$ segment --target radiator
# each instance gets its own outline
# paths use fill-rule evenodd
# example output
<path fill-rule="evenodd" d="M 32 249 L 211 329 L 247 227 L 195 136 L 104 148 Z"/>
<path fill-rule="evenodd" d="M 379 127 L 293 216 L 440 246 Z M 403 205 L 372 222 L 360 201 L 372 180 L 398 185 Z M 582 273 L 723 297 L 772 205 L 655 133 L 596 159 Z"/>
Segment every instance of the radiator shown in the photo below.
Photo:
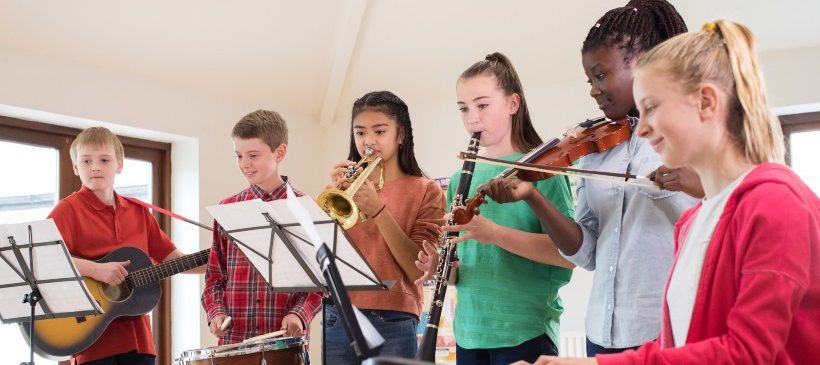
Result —
<path fill-rule="evenodd" d="M 584 331 L 564 331 L 566 332 L 561 332 L 560 341 L 558 348 L 560 356 L 579 357 L 586 357 L 586 336 Z"/>

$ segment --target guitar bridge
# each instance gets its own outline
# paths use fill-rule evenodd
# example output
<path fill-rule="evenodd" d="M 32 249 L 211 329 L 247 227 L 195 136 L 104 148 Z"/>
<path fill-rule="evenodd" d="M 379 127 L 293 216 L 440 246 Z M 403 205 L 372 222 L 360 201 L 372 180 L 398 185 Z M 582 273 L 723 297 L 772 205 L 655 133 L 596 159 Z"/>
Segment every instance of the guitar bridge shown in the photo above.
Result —
<path fill-rule="evenodd" d="M 81 323 L 85 322 L 87 320 L 85 316 L 81 317 L 75 317 L 75 319 L 78 324 Z"/>

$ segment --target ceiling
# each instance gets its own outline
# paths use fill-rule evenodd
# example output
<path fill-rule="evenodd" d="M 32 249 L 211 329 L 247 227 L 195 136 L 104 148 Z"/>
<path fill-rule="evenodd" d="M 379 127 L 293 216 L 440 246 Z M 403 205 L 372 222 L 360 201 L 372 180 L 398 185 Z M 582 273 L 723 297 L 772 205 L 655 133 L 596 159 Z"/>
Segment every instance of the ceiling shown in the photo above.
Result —
<path fill-rule="evenodd" d="M 623 5 L 625 1 L 598 0 L 570 1 L 392 1 L 388 0 L 292 1 L 247 0 L 240 1 L 192 0 L 127 2 L 105 0 L 59 1 L 0 0 L 0 46 L 143 78 L 228 98 L 239 98 L 261 103 L 287 104 L 288 109 L 315 116 L 326 125 L 358 95 L 374 89 L 391 89 L 413 104 L 452 98 L 455 78 L 464 68 L 496 49 L 510 55 L 525 84 L 558 84 L 585 80 L 580 68 L 579 47 L 590 26 L 609 8 Z M 726 16 L 749 25 L 758 36 L 760 49 L 764 52 L 820 45 L 820 23 L 814 19 L 820 12 L 820 1 L 689 0 L 673 2 L 693 30 L 708 20 Z"/>

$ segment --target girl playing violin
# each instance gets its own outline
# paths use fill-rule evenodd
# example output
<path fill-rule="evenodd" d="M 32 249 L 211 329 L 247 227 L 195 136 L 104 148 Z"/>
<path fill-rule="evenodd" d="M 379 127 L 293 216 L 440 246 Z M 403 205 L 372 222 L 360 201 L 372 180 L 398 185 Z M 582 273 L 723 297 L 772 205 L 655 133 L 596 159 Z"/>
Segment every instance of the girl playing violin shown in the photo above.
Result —
<path fill-rule="evenodd" d="M 422 303 L 421 288 L 413 281 L 422 274 L 413 264 L 423 240 L 432 241 L 439 235 L 438 221 L 444 213 L 444 195 L 439 185 L 424 176 L 415 158 L 411 121 L 407 105 L 396 95 L 388 91 L 379 91 L 366 94 L 353 103 L 349 158 L 334 166 L 331 177 L 334 186 L 342 185 L 346 182 L 345 171 L 363 156 L 368 148 L 374 151 L 372 158 L 381 157 L 382 163 L 355 194 L 353 200 L 367 218 L 346 231 L 348 236 L 382 280 L 395 280 L 395 285 L 387 291 L 350 291 L 349 296 L 353 304 L 358 307 L 385 339 L 380 355 L 413 358 L 417 348 L 416 332 Z M 325 357 L 333 364 L 358 364 L 362 361 L 357 358 L 335 308 L 328 305 L 324 322 L 326 341 Z"/>
<path fill-rule="evenodd" d="M 587 355 L 620 352 L 657 338 L 659 334 L 663 285 L 672 261 L 673 224 L 683 212 L 697 201 L 682 193 L 583 179 L 578 181 L 575 220 L 568 218 L 528 185 L 514 179 L 494 180 L 484 188 L 488 196 L 499 202 L 526 201 L 538 217 L 563 255 L 570 261 L 588 270 L 594 270 L 592 287 L 586 317 Z M 582 64 L 591 87 L 590 94 L 608 119 L 617 120 L 628 118 L 634 127 L 638 114 L 632 94 L 632 66 L 637 57 L 665 39 L 686 31 L 684 22 L 673 6 L 665 0 L 630 1 L 626 6 L 610 10 L 592 26 L 582 48 Z M 661 165 L 660 157 L 652 149 L 650 144 L 633 133 L 628 140 L 605 152 L 591 154 L 580 160 L 582 169 L 647 175 Z M 684 190 L 697 190 L 700 182 L 690 169 L 683 168 L 674 170 L 662 169 L 659 177 L 669 184 L 671 176 L 683 176 L 691 182 Z"/>
<path fill-rule="evenodd" d="M 457 350 L 456 357 L 459 364 L 508 364 L 514 361 L 538 358 L 539 352 L 557 353 L 559 318 L 563 308 L 557 290 L 569 282 L 573 265 L 560 256 L 536 217 L 525 203 L 500 205 L 489 201 L 477 216 L 465 225 L 445 226 L 444 231 L 464 231 L 461 236 L 453 239 L 460 261 L 457 284 L 458 292 L 454 323 Z M 470 133 L 481 132 L 480 142 L 485 156 L 514 161 L 542 142 L 533 128 L 520 80 L 508 57 L 495 52 L 465 70 L 456 82 L 457 102 L 465 129 Z M 550 198 L 562 215 L 572 216 L 573 207 L 567 178 L 562 176 L 532 184 L 533 189 Z M 474 195 L 478 185 L 487 182 L 504 169 L 499 167 L 476 164 L 468 197 Z M 437 260 L 431 245 L 425 244 L 426 253 L 420 253 L 419 267 L 434 272 Z M 456 186 L 451 183 L 447 198 L 452 201 Z M 457 171 L 451 181 L 457 181 L 461 172 Z M 540 247 L 553 247 L 551 252 Z"/>
<path fill-rule="evenodd" d="M 635 67 L 635 96 L 642 118 L 636 132 L 648 141 L 670 167 L 691 166 L 700 176 L 705 194 L 703 201 L 685 213 L 676 225 L 675 236 L 676 258 L 663 300 L 663 320 L 660 341 L 647 343 L 635 351 L 580 360 L 543 357 L 537 364 L 807 364 L 817 362 L 820 331 L 816 321 L 820 316 L 820 201 L 792 170 L 782 164 L 784 149 L 779 122 L 769 111 L 762 76 L 754 52 L 754 35 L 744 26 L 725 19 L 704 25 L 703 31 L 678 36 L 660 45 L 639 59 Z"/>

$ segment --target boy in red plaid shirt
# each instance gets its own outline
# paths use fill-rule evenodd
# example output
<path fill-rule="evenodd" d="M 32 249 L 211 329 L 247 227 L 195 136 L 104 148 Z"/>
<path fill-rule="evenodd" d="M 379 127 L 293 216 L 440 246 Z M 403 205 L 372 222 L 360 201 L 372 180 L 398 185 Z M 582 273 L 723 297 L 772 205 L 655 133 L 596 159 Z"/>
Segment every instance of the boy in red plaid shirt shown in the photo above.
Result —
<path fill-rule="evenodd" d="M 206 311 L 211 333 L 219 337 L 219 345 L 241 342 L 248 338 L 284 329 L 287 336 L 300 336 L 307 333 L 308 324 L 321 307 L 321 293 L 274 293 L 263 277 L 259 274 L 236 244 L 231 241 L 219 224 L 215 222 L 213 244 L 206 273 L 205 287 L 202 296 L 202 305 Z M 279 165 L 285 158 L 287 151 L 287 124 L 276 111 L 258 110 L 243 117 L 234 127 L 231 135 L 238 167 L 251 186 L 219 202 L 225 204 L 256 199 L 267 201 L 286 198 L 287 177 L 279 175 Z M 223 322 L 230 316 L 233 321 L 222 330 Z"/>

